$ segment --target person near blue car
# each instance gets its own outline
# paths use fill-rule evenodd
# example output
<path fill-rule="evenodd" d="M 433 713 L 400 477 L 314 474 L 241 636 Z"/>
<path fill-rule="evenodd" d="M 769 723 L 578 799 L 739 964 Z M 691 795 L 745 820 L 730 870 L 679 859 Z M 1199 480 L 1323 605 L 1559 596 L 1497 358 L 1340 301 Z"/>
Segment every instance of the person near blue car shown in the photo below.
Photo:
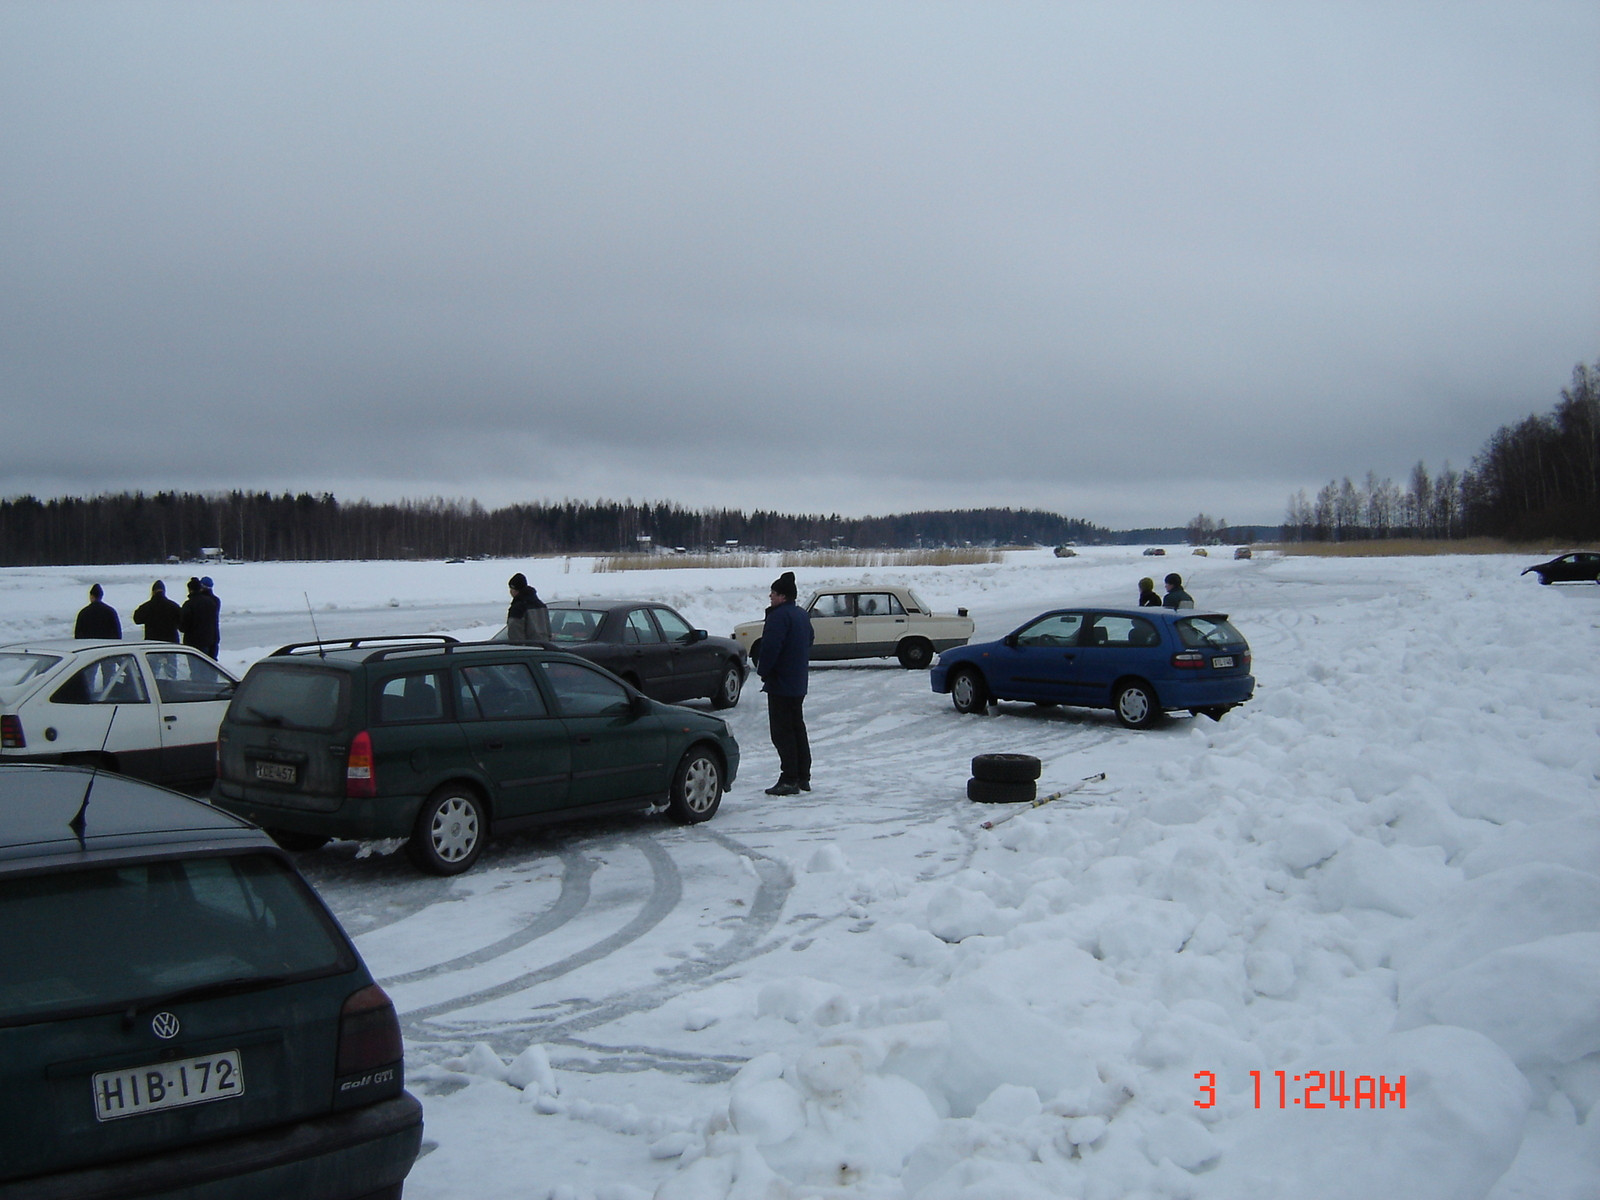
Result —
<path fill-rule="evenodd" d="M 813 636 L 810 616 L 796 604 L 797 590 L 794 574 L 786 571 L 771 585 L 756 669 L 768 698 L 770 736 L 780 759 L 780 778 L 765 793 L 774 796 L 788 796 L 811 790 L 811 752 L 802 708 L 808 688 L 809 659 Z"/>

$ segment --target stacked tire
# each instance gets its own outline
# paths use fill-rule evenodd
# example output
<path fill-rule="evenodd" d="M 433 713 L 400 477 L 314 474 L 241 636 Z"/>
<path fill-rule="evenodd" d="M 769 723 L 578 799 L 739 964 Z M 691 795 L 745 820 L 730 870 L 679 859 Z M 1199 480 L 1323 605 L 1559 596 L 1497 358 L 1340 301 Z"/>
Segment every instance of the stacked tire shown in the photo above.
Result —
<path fill-rule="evenodd" d="M 1008 753 L 979 754 L 972 759 L 972 775 L 967 784 L 968 800 L 985 803 L 1030 803 L 1037 798 L 1037 781 L 1042 771 L 1041 760 L 1031 755 Z"/>

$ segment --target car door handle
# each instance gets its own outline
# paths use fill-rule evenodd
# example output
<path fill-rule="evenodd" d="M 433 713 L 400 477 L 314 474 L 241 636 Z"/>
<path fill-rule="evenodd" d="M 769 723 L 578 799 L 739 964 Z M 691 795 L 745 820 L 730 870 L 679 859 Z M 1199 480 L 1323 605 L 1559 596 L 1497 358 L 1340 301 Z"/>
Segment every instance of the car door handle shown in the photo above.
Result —
<path fill-rule="evenodd" d="M 493 751 L 504 749 L 504 741 L 495 739 L 497 740 L 488 740 L 484 743 L 485 749 Z"/>
<path fill-rule="evenodd" d="M 163 720 L 168 723 L 174 723 L 178 719 L 176 715 L 164 715 Z"/>
<path fill-rule="evenodd" d="M 589 744 L 592 739 L 590 735 L 584 734 L 579 734 L 574 740 L 579 744 Z"/>

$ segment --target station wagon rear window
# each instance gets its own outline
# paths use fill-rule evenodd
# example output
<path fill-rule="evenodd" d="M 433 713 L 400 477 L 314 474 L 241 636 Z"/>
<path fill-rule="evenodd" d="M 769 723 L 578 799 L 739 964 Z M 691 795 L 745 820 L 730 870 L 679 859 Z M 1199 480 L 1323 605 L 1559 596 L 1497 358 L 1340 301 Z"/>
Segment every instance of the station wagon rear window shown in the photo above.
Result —
<path fill-rule="evenodd" d="M 277 858 L 263 854 L 158 860 L 0 879 L 0 1025 L 24 1023 L 45 1016 L 175 1000 L 181 995 L 227 992 L 351 970 L 352 955 L 300 880 Z"/>
<path fill-rule="evenodd" d="M 43 674 L 61 660 L 59 656 L 13 652 L 0 654 L 0 688 L 13 687 L 27 682 Z"/>
<path fill-rule="evenodd" d="M 1185 648 L 1197 649 L 1227 645 L 1240 645 L 1245 643 L 1245 639 L 1226 619 L 1213 616 L 1198 616 L 1185 618 L 1175 622 L 1175 628 L 1181 643 Z"/>
<path fill-rule="evenodd" d="M 306 730 L 331 731 L 343 727 L 348 705 L 348 679 L 342 672 L 311 669 L 302 667 L 282 668 L 264 665 L 251 671 L 240 685 L 229 710 L 228 720 L 239 723 Z"/>

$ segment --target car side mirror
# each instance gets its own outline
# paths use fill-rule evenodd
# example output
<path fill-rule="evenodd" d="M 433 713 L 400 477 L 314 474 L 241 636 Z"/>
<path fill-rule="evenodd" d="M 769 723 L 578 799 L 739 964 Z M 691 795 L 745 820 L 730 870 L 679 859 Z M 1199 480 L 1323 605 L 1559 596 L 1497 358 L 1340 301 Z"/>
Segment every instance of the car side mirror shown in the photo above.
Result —
<path fill-rule="evenodd" d="M 1007 647 L 1016 648 L 1020 642 L 1016 633 L 1010 633 L 1003 638 L 1003 642 Z"/>
<path fill-rule="evenodd" d="M 690 634 L 687 640 L 687 644 L 694 644 L 706 640 L 709 636 L 708 631 L 704 629 L 693 629 Z"/>
<path fill-rule="evenodd" d="M 640 692 L 633 692 L 630 697 L 629 704 L 629 713 L 635 717 L 647 715 L 651 710 L 652 705 L 650 699 Z"/>

